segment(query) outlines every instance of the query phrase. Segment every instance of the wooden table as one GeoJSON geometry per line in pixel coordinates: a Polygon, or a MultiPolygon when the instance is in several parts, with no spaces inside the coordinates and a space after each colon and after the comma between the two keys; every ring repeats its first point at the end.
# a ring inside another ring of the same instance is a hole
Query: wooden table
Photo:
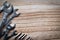
{"type": "MultiPolygon", "coordinates": [[[[20,11],[21,15],[13,20],[12,19],[12,23],[16,23],[16,30],[18,30],[18,32],[22,32],[25,33],[33,38],[33,40],[60,40],[60,1],[58,0],[42,0],[44,1],[40,0],[30,0],[32,1],[28,0],[29,1],[25,0],[16,0],[14,1],[10,0],[12,1],[8,0],[8,2],[11,2],[14,6],[14,7],[19,9],[18,14],[20,11]]],[[[3,2],[2,0],[1,3],[3,2]]],[[[1,15],[0,18],[1,20],[1,15]]]]}

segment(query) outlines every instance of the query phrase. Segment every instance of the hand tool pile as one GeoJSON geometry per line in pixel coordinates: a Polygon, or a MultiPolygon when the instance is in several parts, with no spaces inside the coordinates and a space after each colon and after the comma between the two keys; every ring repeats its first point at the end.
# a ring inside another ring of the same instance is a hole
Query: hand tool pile
{"type": "Polygon", "coordinates": [[[18,9],[14,9],[13,5],[9,3],[6,1],[3,3],[3,5],[1,6],[1,8],[0,8],[0,13],[2,14],[2,21],[0,25],[0,38],[2,38],[3,37],[3,40],[9,40],[10,38],[15,37],[14,40],[24,40],[25,39],[25,40],[31,40],[31,38],[30,37],[27,37],[27,35],[26,34],[20,33],[18,35],[17,30],[14,30],[16,26],[16,24],[13,24],[13,25],[11,24],[11,20],[13,20],[15,17],[18,17],[20,15],[20,13],[16,13],[16,11],[18,11],[18,9]],[[11,34],[10,36],[9,34],[11,34]],[[27,37],[27,38],[26,37],[27,37]],[[26,38],[26,39],[25,38],[26,38]]]}

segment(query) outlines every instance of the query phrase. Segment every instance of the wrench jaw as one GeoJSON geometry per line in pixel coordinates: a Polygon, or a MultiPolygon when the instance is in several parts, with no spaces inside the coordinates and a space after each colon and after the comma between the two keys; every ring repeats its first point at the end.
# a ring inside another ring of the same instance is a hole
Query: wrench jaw
{"type": "Polygon", "coordinates": [[[13,7],[13,15],[12,13],[13,18],[16,17],[17,17],[21,14],[19,13],[15,13],[20,9],[14,9],[13,7]]]}
{"type": "Polygon", "coordinates": [[[21,14],[19,13],[13,13],[12,18],[17,17],[21,14]]]}
{"type": "Polygon", "coordinates": [[[16,25],[17,24],[11,25],[10,24],[6,26],[6,29],[9,30],[14,30],[16,25]]]}
{"type": "Polygon", "coordinates": [[[3,12],[6,8],[10,7],[10,3],[9,3],[6,1],[5,1],[0,9],[0,13],[3,12]]]}
{"type": "Polygon", "coordinates": [[[7,7],[6,8],[10,7],[11,4],[6,1],[3,3],[3,6],[7,7]]]}

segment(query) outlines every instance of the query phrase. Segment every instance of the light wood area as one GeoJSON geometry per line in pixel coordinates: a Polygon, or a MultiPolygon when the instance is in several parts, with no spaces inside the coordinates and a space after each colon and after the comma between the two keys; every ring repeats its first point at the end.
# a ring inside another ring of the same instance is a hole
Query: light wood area
{"type": "Polygon", "coordinates": [[[13,4],[14,5],[30,5],[34,4],[35,5],[39,4],[40,5],[41,4],[46,5],[44,4],[49,5],[60,5],[60,0],[0,0],[0,5],[5,1],[7,1],[13,4]]]}
{"type": "Polygon", "coordinates": [[[17,29],[19,33],[20,32],[26,33],[34,39],[32,40],[60,40],[60,36],[57,35],[60,35],[60,34],[58,34],[60,31],[60,8],[59,10],[60,6],[58,5],[59,6],[55,5],[26,5],[22,6],[16,6],[18,7],[14,6],[17,8],[19,8],[18,14],[20,11],[21,15],[13,20],[12,23],[16,23],[16,31],[17,29]],[[45,36],[46,36],[46,37],[45,38],[45,36]]]}
{"type": "MultiPolygon", "coordinates": [[[[6,0],[9,2],[13,4],[15,9],[18,8],[19,9],[18,13],[21,13],[19,17],[14,18],[12,21],[12,23],[16,24],[16,26],[15,30],[17,30],[19,34],[19,32],[21,32],[25,33],[29,36],[33,38],[33,40],[60,40],[60,0],[13,0],[15,1],[11,0],[6,0]]],[[[1,3],[5,1],[0,1],[0,4],[3,4],[1,3]]],[[[0,20],[2,18],[1,14],[0,16],[0,20]]]]}
{"type": "Polygon", "coordinates": [[[16,24],[17,28],[16,29],[23,32],[30,32],[28,33],[33,32],[47,31],[59,31],[60,29],[59,30],[60,26],[59,28],[60,24],[60,9],[59,8],[60,6],[52,5],[54,6],[50,5],[27,5],[29,6],[26,5],[24,6],[19,6],[21,7],[17,6],[18,7],[14,6],[17,8],[20,8],[18,12],[19,13],[20,11],[21,15],[13,20],[12,23],[16,23],[17,25],[16,24]],[[18,21],[17,22],[17,20],[18,20],[18,21]],[[33,31],[33,29],[34,29],[34,30],[33,31]]]}

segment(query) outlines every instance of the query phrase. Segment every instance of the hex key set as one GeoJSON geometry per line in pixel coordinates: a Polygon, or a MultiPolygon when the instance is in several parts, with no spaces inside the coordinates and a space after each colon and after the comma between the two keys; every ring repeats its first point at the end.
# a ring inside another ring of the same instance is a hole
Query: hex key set
{"type": "Polygon", "coordinates": [[[18,17],[21,13],[16,13],[16,11],[18,11],[18,9],[14,9],[13,5],[7,2],[6,0],[1,7],[0,9],[0,13],[2,13],[2,21],[0,25],[0,40],[3,37],[3,40],[9,40],[11,38],[15,36],[14,40],[32,40],[30,37],[27,37],[28,35],[22,33],[19,33],[18,35],[17,30],[14,30],[16,26],[16,24],[13,24],[13,25],[11,24],[11,20],[13,20],[15,17],[18,17]],[[11,35],[8,34],[11,33],[11,35]],[[12,32],[10,32],[11,30],[12,32]],[[27,37],[27,38],[26,37],[27,37]],[[26,39],[25,39],[26,38],[26,39]]]}

